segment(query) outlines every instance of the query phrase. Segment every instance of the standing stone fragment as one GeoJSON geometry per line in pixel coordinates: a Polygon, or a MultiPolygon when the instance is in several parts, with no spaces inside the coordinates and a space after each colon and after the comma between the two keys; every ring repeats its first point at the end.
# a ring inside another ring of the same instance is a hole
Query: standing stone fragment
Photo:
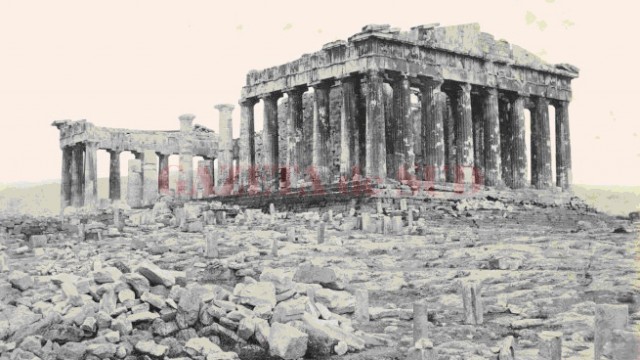
{"type": "Polygon", "coordinates": [[[464,308],[465,324],[479,325],[483,323],[483,310],[481,301],[480,297],[481,297],[477,284],[478,283],[472,282],[463,281],[461,284],[461,289],[464,308]]]}
{"type": "Polygon", "coordinates": [[[595,309],[594,342],[594,348],[595,360],[600,360],[605,344],[612,339],[613,331],[616,330],[623,330],[627,324],[628,312],[628,305],[598,304],[595,309]]]}
{"type": "Polygon", "coordinates": [[[427,306],[426,302],[423,301],[413,302],[413,336],[414,344],[420,340],[424,338],[428,338],[428,313],[427,306]]]}
{"type": "Polygon", "coordinates": [[[130,207],[134,208],[142,206],[143,184],[143,179],[142,164],[141,160],[135,159],[130,159],[128,162],[128,173],[127,196],[127,203],[130,207]]]}
{"type": "Polygon", "coordinates": [[[359,288],[355,290],[356,303],[355,316],[356,321],[361,322],[359,323],[365,324],[369,322],[369,296],[367,288],[359,288]]]}
{"type": "Polygon", "coordinates": [[[317,230],[317,244],[323,244],[325,241],[325,229],[326,227],[325,223],[320,223],[317,230]]]}
{"type": "Polygon", "coordinates": [[[206,233],[206,257],[209,258],[218,258],[219,256],[218,241],[216,234],[215,234],[211,231],[210,231],[206,233]]]}
{"type": "Polygon", "coordinates": [[[540,340],[539,345],[538,360],[561,360],[562,346],[562,333],[560,332],[545,331],[538,334],[539,340],[540,340]]]}

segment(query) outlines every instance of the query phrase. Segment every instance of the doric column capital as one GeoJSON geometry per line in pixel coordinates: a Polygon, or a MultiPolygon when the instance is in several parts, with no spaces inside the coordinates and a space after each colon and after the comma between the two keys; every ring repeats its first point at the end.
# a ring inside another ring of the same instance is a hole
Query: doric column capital
{"type": "Polygon", "coordinates": [[[468,93],[470,92],[472,87],[470,83],[459,83],[458,86],[458,90],[463,92],[468,93]]]}
{"type": "Polygon", "coordinates": [[[305,85],[301,86],[296,86],[282,90],[289,97],[298,95],[302,95],[306,90],[307,92],[307,86],[305,85]]]}
{"type": "Polygon", "coordinates": [[[244,98],[239,100],[238,103],[241,106],[250,107],[256,104],[259,100],[258,98],[253,97],[251,98],[244,98]]]}
{"type": "Polygon", "coordinates": [[[481,93],[486,96],[498,96],[498,89],[493,87],[484,87],[481,89],[481,93]]]}
{"type": "Polygon", "coordinates": [[[219,104],[214,106],[215,109],[221,112],[232,112],[235,106],[231,104],[219,104]]]}
{"type": "Polygon", "coordinates": [[[314,90],[314,91],[320,89],[324,90],[325,89],[329,89],[333,86],[332,81],[324,80],[319,80],[321,81],[316,81],[308,84],[315,89],[314,90]]]}
{"type": "Polygon", "coordinates": [[[277,101],[282,95],[283,94],[279,91],[275,91],[277,92],[272,92],[265,94],[260,95],[259,98],[264,101],[277,101]]]}

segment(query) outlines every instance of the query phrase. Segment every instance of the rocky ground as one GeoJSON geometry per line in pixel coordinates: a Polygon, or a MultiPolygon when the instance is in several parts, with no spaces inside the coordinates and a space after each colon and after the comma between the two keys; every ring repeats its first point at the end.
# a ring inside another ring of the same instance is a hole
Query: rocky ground
{"type": "Polygon", "coordinates": [[[631,354],[640,322],[640,297],[637,266],[638,223],[594,212],[576,199],[551,193],[512,196],[482,193],[469,197],[451,195],[424,199],[387,197],[357,204],[298,213],[233,207],[216,202],[177,204],[168,198],[145,210],[108,208],[92,214],[76,213],[60,218],[13,217],[2,220],[0,253],[0,359],[190,358],[195,359],[333,358],[348,359],[519,359],[554,358],[545,350],[560,338],[562,358],[593,359],[597,347],[609,359],[635,359],[631,354]],[[624,319],[604,344],[596,323],[598,303],[622,305],[624,319]]]}

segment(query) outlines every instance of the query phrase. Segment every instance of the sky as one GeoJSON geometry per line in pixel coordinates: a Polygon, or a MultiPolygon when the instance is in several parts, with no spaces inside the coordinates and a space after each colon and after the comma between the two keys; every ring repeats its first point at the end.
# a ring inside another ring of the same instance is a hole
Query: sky
{"type": "MultiPolygon", "coordinates": [[[[195,122],[218,131],[218,113],[213,106],[223,103],[234,104],[234,138],[239,134],[240,109],[237,103],[248,71],[283,64],[320,49],[326,43],[351,36],[367,24],[386,24],[406,30],[419,24],[436,23],[451,25],[478,22],[483,31],[529,50],[551,63],[569,63],[580,67],[580,77],[573,81],[573,100],[569,108],[574,184],[640,185],[640,124],[636,110],[640,100],[636,19],[637,9],[632,1],[527,0],[407,1],[218,1],[58,1],[0,0],[0,159],[2,163],[0,183],[33,182],[60,178],[61,158],[58,130],[50,125],[56,119],[85,119],[99,126],[143,129],[174,130],[179,128],[178,116],[184,113],[196,114],[195,122]]],[[[108,176],[108,154],[102,150],[98,154],[98,176],[108,176]]]]}

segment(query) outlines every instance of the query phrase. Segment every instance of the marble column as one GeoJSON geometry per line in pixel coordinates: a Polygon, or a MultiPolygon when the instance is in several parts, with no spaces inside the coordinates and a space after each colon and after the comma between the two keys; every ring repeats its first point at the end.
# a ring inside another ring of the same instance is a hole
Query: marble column
{"type": "Polygon", "coordinates": [[[552,178],[551,157],[550,126],[549,122],[548,107],[549,103],[547,99],[542,97],[533,97],[534,107],[531,118],[532,130],[532,136],[531,140],[532,148],[532,185],[539,189],[543,189],[550,188],[553,184],[552,178]]]}
{"type": "Polygon", "coordinates": [[[116,201],[121,199],[121,195],[120,160],[120,151],[116,150],[109,150],[110,157],[109,178],[109,200],[116,201]]]}
{"type": "Polygon", "coordinates": [[[501,98],[499,101],[499,120],[500,142],[501,152],[500,150],[501,160],[501,174],[505,185],[509,187],[513,187],[512,166],[512,162],[511,158],[512,154],[512,131],[511,127],[510,104],[509,100],[505,98],[501,98]]]}
{"type": "Polygon", "coordinates": [[[219,141],[217,181],[217,185],[223,194],[228,194],[231,192],[233,185],[233,156],[232,152],[233,148],[232,113],[234,106],[230,104],[221,104],[214,107],[219,111],[219,141]]]}
{"type": "Polygon", "coordinates": [[[288,186],[296,188],[298,181],[303,170],[301,166],[303,153],[303,109],[302,96],[305,88],[300,87],[291,89],[286,92],[288,97],[287,129],[286,134],[287,148],[286,159],[286,171],[287,177],[286,182],[288,186]]]}
{"type": "Polygon", "coordinates": [[[158,195],[158,184],[157,161],[157,157],[156,153],[152,150],[144,150],[144,157],[142,169],[143,175],[143,204],[146,206],[154,204],[157,199],[158,195]]]}
{"type": "Polygon", "coordinates": [[[72,204],[72,176],[71,171],[73,155],[73,151],[72,147],[66,146],[62,148],[62,158],[61,181],[61,212],[63,212],[65,208],[72,204]]]}
{"type": "Polygon", "coordinates": [[[473,182],[477,184],[484,184],[485,165],[484,152],[484,98],[480,96],[472,96],[472,119],[474,164],[473,173],[474,178],[473,182]]]}
{"type": "Polygon", "coordinates": [[[142,161],[138,159],[130,159],[128,162],[128,170],[127,193],[127,204],[133,208],[140,207],[142,204],[143,191],[142,186],[143,186],[142,179],[142,161]]]}
{"type": "MultiPolygon", "coordinates": [[[[251,98],[249,99],[244,99],[239,102],[241,109],[240,137],[239,140],[239,166],[240,170],[239,179],[241,187],[249,186],[251,180],[250,175],[254,174],[255,168],[255,142],[254,138],[255,134],[254,123],[254,106],[258,100],[251,98]]],[[[213,166],[210,167],[213,171],[213,166]]]]}
{"type": "Polygon", "coordinates": [[[421,90],[422,94],[421,98],[422,102],[421,104],[422,130],[424,142],[423,151],[424,166],[423,173],[424,177],[423,180],[430,182],[436,182],[440,183],[445,181],[445,134],[443,114],[441,106],[446,105],[446,98],[442,98],[443,94],[440,93],[441,80],[427,79],[421,90]]]}
{"type": "Polygon", "coordinates": [[[457,97],[456,120],[455,128],[456,132],[456,183],[471,184],[473,181],[473,169],[474,165],[473,146],[473,136],[471,100],[471,85],[467,83],[460,85],[456,92],[457,97]]]}
{"type": "Polygon", "coordinates": [[[366,82],[363,87],[365,98],[366,117],[365,156],[365,176],[369,178],[376,178],[382,181],[386,178],[387,169],[386,158],[385,124],[384,111],[383,84],[382,74],[376,70],[371,70],[366,73],[366,82]]]}
{"type": "Polygon", "coordinates": [[[571,160],[570,134],[569,129],[569,124],[568,101],[557,101],[555,104],[555,126],[556,148],[556,186],[560,187],[563,189],[569,189],[572,183],[571,160]]]}
{"type": "Polygon", "coordinates": [[[341,145],[340,162],[340,175],[346,179],[350,179],[352,175],[352,167],[359,163],[359,153],[358,149],[359,145],[359,134],[356,123],[357,119],[357,97],[356,92],[357,80],[352,77],[340,78],[340,85],[342,89],[340,120],[341,131],[340,136],[341,145]]]}
{"type": "Polygon", "coordinates": [[[264,124],[263,135],[263,165],[261,170],[264,172],[265,180],[265,190],[275,191],[279,189],[279,149],[277,103],[280,93],[272,93],[262,97],[264,112],[263,120],[264,124]]]}
{"type": "Polygon", "coordinates": [[[511,124],[512,154],[511,158],[512,166],[512,189],[518,189],[526,187],[527,183],[527,175],[528,163],[526,145],[526,140],[524,106],[524,98],[518,94],[511,105],[510,118],[511,124]]]}
{"type": "MultiPolygon", "coordinates": [[[[177,187],[177,194],[178,198],[186,200],[191,199],[193,195],[193,145],[190,141],[186,140],[180,143],[179,166],[179,177],[177,187]]],[[[188,114],[184,114],[179,117],[182,132],[192,132],[192,123],[196,115],[188,114]]]]}
{"type": "Polygon", "coordinates": [[[331,180],[329,165],[330,167],[330,102],[329,95],[330,87],[328,82],[312,85],[314,89],[313,133],[312,164],[313,169],[320,177],[321,183],[326,183],[331,180]]]}
{"type": "Polygon", "coordinates": [[[494,88],[488,88],[485,93],[483,110],[484,130],[484,177],[485,185],[490,186],[498,186],[503,184],[502,178],[500,125],[499,112],[498,91],[494,88]]]}
{"type": "Polygon", "coordinates": [[[90,207],[97,207],[98,200],[97,193],[97,142],[87,141],[85,144],[85,174],[84,205],[90,207]]]}
{"type": "Polygon", "coordinates": [[[157,155],[159,159],[158,164],[158,189],[160,195],[168,195],[170,192],[169,179],[169,154],[158,153],[157,155]]]}
{"type": "Polygon", "coordinates": [[[445,176],[447,184],[455,182],[456,170],[456,162],[455,129],[455,122],[454,109],[457,108],[457,103],[454,94],[448,93],[444,99],[443,108],[444,142],[445,144],[445,176]]]}
{"type": "Polygon", "coordinates": [[[393,176],[401,181],[406,180],[415,179],[415,156],[414,149],[415,135],[412,129],[413,123],[411,117],[411,103],[410,98],[411,94],[409,78],[406,74],[403,74],[400,79],[393,84],[393,117],[395,120],[395,129],[391,129],[394,151],[394,164],[386,164],[392,166],[394,170],[393,176]]]}
{"type": "Polygon", "coordinates": [[[72,160],[71,169],[71,182],[72,206],[77,207],[82,207],[84,203],[84,145],[79,143],[73,146],[72,160]]]}

